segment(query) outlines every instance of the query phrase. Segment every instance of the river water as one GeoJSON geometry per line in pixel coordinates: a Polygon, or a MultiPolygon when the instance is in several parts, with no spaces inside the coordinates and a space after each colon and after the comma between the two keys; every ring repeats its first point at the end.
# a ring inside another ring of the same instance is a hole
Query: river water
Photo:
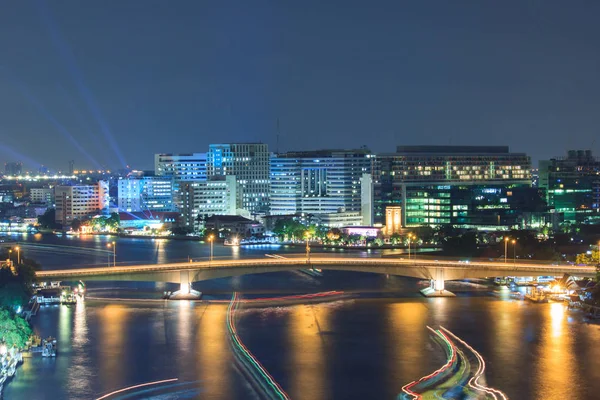
{"type": "MultiPolygon", "coordinates": [[[[299,272],[287,272],[222,279],[194,284],[213,302],[109,300],[105,297],[134,297],[156,299],[170,285],[147,283],[119,283],[119,290],[109,283],[89,284],[89,298],[73,306],[45,306],[31,322],[40,335],[58,337],[59,353],[55,359],[27,358],[5,390],[5,399],[95,399],[110,392],[135,385],[170,379],[178,380],[136,388],[114,395],[112,399],[248,399],[261,398],[252,377],[242,372],[227,324],[228,318],[228,299],[233,291],[241,292],[241,298],[286,296],[291,294],[343,290],[350,295],[345,298],[333,297],[326,302],[284,301],[277,299],[254,305],[242,304],[235,314],[235,326],[240,340],[291,399],[396,399],[406,384],[439,369],[447,361],[443,349],[434,341],[427,327],[445,327],[480,353],[486,363],[480,382],[503,392],[511,399],[600,399],[600,326],[583,322],[583,316],[560,303],[532,304],[507,298],[507,292],[491,290],[475,293],[461,293],[455,298],[426,299],[417,295],[421,283],[413,279],[373,274],[325,271],[322,277],[312,277],[299,272]]],[[[41,247],[24,246],[25,255],[39,259],[46,268],[107,264],[107,254],[90,250],[105,250],[107,238],[63,238],[38,236],[26,238],[41,247]]],[[[209,248],[199,243],[176,241],[122,240],[117,241],[117,262],[162,261],[208,256],[209,248]]],[[[243,256],[303,250],[266,248],[251,250],[238,250],[215,246],[215,256],[243,256]]]]}

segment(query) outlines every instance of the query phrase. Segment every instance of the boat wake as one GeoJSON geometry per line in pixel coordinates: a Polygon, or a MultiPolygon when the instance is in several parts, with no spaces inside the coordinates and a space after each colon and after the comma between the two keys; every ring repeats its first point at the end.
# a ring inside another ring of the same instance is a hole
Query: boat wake
{"type": "Polygon", "coordinates": [[[428,326],[427,328],[431,331],[434,339],[443,347],[447,357],[447,361],[442,367],[430,374],[425,376],[402,387],[402,393],[398,395],[398,400],[435,399],[474,399],[497,400],[508,400],[507,396],[499,390],[486,386],[484,374],[486,368],[484,359],[474,348],[444,327],[436,330],[428,326]]]}
{"type": "Polygon", "coordinates": [[[243,343],[240,338],[235,325],[235,316],[240,303],[237,293],[234,293],[229,304],[227,311],[227,326],[229,333],[229,338],[237,364],[240,370],[260,397],[268,399],[290,400],[287,394],[243,343]]]}

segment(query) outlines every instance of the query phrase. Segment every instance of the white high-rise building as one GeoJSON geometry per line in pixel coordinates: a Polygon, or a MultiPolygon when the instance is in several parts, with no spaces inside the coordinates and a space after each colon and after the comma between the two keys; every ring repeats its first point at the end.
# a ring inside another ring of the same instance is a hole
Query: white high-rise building
{"type": "Polygon", "coordinates": [[[172,176],[174,179],[183,181],[186,180],[207,180],[207,157],[206,153],[191,153],[189,154],[155,154],[155,175],[160,176],[172,176]]]}
{"type": "MultiPolygon", "coordinates": [[[[373,203],[368,200],[362,201],[363,191],[361,183],[365,174],[370,174],[372,167],[372,156],[368,150],[364,149],[356,150],[326,150],[299,152],[291,152],[274,155],[271,160],[271,214],[275,215],[298,214],[324,214],[346,212],[362,213],[363,203],[373,203]]],[[[372,190],[365,188],[365,195],[371,194],[372,190]]],[[[367,220],[372,219],[367,214],[367,220]]],[[[372,185],[365,180],[366,184],[372,185]]]]}
{"type": "Polygon", "coordinates": [[[255,143],[239,143],[235,144],[210,144],[207,156],[207,176],[234,175],[243,190],[242,207],[248,211],[258,213],[267,212],[269,208],[270,174],[270,157],[267,144],[255,143]]]}
{"type": "Polygon", "coordinates": [[[138,177],[120,178],[118,182],[118,203],[119,211],[128,212],[138,212],[155,211],[166,212],[175,211],[174,192],[174,178],[169,176],[140,176],[138,177]]]}
{"type": "Polygon", "coordinates": [[[95,184],[91,185],[57,186],[54,189],[56,210],[55,221],[65,226],[70,225],[74,219],[77,219],[98,213],[109,207],[109,189],[108,182],[104,181],[99,181],[95,184]]]}
{"type": "Polygon", "coordinates": [[[242,196],[240,185],[236,182],[236,176],[229,175],[212,177],[206,181],[191,181],[181,182],[180,187],[181,213],[186,225],[192,227],[196,227],[198,216],[208,217],[214,215],[235,215],[240,207],[242,196]]]}

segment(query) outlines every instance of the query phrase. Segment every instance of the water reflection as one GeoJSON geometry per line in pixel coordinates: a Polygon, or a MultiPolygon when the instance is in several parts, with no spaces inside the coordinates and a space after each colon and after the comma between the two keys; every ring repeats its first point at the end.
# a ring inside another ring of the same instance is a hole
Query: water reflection
{"type": "Polygon", "coordinates": [[[330,388],[325,343],[323,334],[330,329],[330,308],[326,305],[317,306],[309,305],[290,307],[289,329],[287,329],[289,341],[289,353],[294,373],[290,380],[290,388],[288,392],[291,398],[303,398],[315,400],[328,399],[333,397],[328,390],[330,388]]]}
{"type": "Polygon", "coordinates": [[[97,310],[97,314],[100,333],[97,338],[99,347],[98,352],[99,375],[102,377],[101,381],[106,384],[105,388],[110,389],[127,386],[126,368],[129,368],[128,361],[122,357],[127,352],[124,346],[127,335],[127,328],[129,316],[127,306],[120,304],[109,304],[97,310]]]}
{"type": "MultiPolygon", "coordinates": [[[[388,329],[391,356],[388,381],[390,385],[397,386],[399,392],[403,382],[397,380],[399,376],[410,377],[415,380],[426,373],[423,364],[417,361],[427,355],[426,349],[431,348],[426,327],[426,323],[429,309],[421,302],[400,302],[388,304],[386,308],[389,325],[388,329]]],[[[440,355],[439,359],[443,364],[443,350],[435,349],[440,355]]]]}
{"type": "Polygon", "coordinates": [[[71,341],[72,353],[72,360],[70,364],[71,373],[68,375],[69,389],[76,394],[80,395],[89,389],[89,379],[93,373],[90,367],[89,358],[86,347],[89,341],[88,337],[87,314],[86,306],[84,301],[81,299],[76,303],[73,318],[73,333],[71,341]]]}
{"type": "Polygon", "coordinates": [[[226,324],[226,315],[227,307],[224,305],[212,305],[199,308],[197,317],[199,321],[197,332],[197,364],[200,371],[199,379],[202,379],[202,398],[213,399],[227,399],[232,398],[231,386],[232,380],[230,367],[231,361],[231,355],[227,341],[226,324]]]}
{"type": "Polygon", "coordinates": [[[536,374],[538,391],[537,398],[547,400],[559,400],[578,397],[577,392],[579,391],[577,367],[574,359],[573,336],[569,331],[565,313],[565,306],[561,303],[551,303],[547,309],[548,316],[542,321],[541,342],[539,357],[536,364],[532,366],[538,373],[536,374]]]}

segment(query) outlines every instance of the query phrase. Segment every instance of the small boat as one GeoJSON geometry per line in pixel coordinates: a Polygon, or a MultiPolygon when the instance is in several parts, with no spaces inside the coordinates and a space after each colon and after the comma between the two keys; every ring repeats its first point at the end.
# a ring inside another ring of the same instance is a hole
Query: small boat
{"type": "Polygon", "coordinates": [[[48,338],[43,340],[42,343],[42,356],[45,357],[55,357],[57,352],[57,342],[55,338],[49,337],[48,338]]]}
{"type": "Polygon", "coordinates": [[[531,292],[526,294],[525,297],[526,300],[536,303],[547,303],[549,300],[545,293],[541,290],[537,290],[534,288],[531,292]]]}

